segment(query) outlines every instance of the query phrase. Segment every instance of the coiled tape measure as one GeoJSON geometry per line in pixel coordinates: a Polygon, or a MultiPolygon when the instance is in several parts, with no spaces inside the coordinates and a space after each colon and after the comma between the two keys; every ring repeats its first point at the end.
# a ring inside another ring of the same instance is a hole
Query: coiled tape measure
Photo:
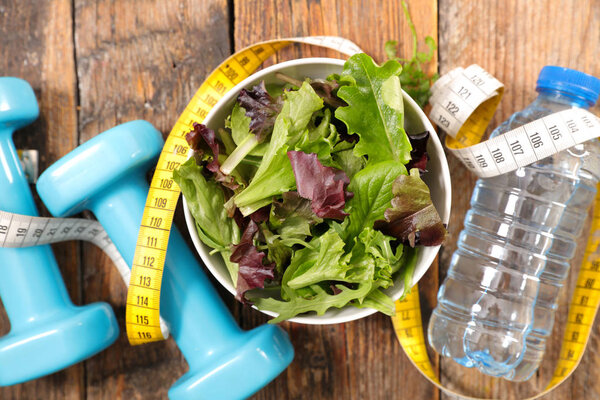
{"type": "MultiPolygon", "coordinates": [[[[85,219],[32,217],[0,212],[0,247],[22,247],[68,240],[89,240],[101,247],[111,258],[126,282],[130,282],[127,299],[126,316],[127,335],[132,346],[166,338],[168,331],[159,314],[161,281],[170,230],[180,191],[172,178],[172,171],[186,161],[189,148],[185,136],[195,122],[202,122],[209,112],[226,93],[251,74],[268,58],[279,50],[293,43],[304,43],[333,49],[348,56],[360,52],[360,48],[347,39],[329,36],[314,36],[266,41],[245,48],[226,59],[202,84],[177,121],[167,138],[152,179],[143,215],[131,272],[99,223],[85,219]],[[147,316],[151,325],[160,325],[155,328],[140,328],[130,317],[135,314],[147,316]],[[139,295],[153,300],[141,309],[134,300],[139,295]],[[153,256],[156,262],[152,269],[144,268],[143,259],[153,256]]],[[[450,135],[446,140],[446,147],[472,171],[482,177],[489,177],[517,169],[581,142],[600,136],[600,120],[586,110],[572,109],[553,114],[488,141],[481,142],[484,133],[502,97],[503,85],[479,66],[473,65],[465,69],[458,68],[441,77],[432,88],[430,118],[450,135]]],[[[532,399],[542,396],[560,384],[575,370],[583,355],[600,301],[600,234],[600,194],[596,197],[594,217],[583,262],[571,303],[560,359],[552,379],[546,390],[532,399]]],[[[466,398],[441,385],[427,356],[421,316],[417,285],[402,301],[396,301],[396,314],[392,319],[397,336],[408,358],[428,380],[450,396],[466,398]]]]}
{"type": "MultiPolygon", "coordinates": [[[[440,78],[432,87],[430,119],[447,133],[446,146],[466,167],[480,177],[491,177],[512,171],[535,162],[572,146],[600,136],[600,119],[586,110],[574,108],[551,114],[486,141],[482,141],[486,129],[502,97],[504,85],[478,65],[472,65],[464,69],[458,67],[440,78]]],[[[529,399],[536,399],[550,392],[568,378],[579,365],[586,347],[600,302],[600,184],[594,206],[594,215],[583,260],[572,297],[559,360],[550,382],[543,392],[529,399]]],[[[396,301],[396,315],[392,317],[394,328],[402,347],[413,364],[430,382],[452,397],[470,399],[474,398],[458,394],[443,386],[435,374],[427,353],[422,324],[418,291],[415,287],[403,301],[396,301]]]]}

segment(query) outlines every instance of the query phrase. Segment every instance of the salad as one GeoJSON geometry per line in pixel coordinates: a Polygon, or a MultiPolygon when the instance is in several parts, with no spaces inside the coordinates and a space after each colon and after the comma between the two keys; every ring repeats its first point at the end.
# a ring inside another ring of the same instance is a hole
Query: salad
{"type": "Polygon", "coordinates": [[[431,200],[429,189],[419,176],[426,171],[428,132],[409,136],[403,129],[404,117],[400,75],[403,67],[397,60],[390,60],[379,67],[367,54],[352,55],[340,73],[323,80],[298,80],[279,74],[281,85],[267,88],[264,83],[241,91],[222,130],[214,131],[197,122],[186,137],[194,155],[173,174],[182,191],[195,221],[199,238],[223,258],[240,301],[278,314],[273,323],[312,311],[321,316],[328,308],[349,306],[373,308],[391,316],[394,312],[394,301],[383,292],[397,280],[404,281],[405,292],[410,289],[419,246],[437,246],[445,239],[446,230],[431,200]]]}

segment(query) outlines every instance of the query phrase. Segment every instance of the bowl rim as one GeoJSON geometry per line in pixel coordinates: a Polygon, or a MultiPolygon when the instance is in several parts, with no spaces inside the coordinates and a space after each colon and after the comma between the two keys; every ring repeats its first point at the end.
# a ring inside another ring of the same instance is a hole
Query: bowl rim
{"type": "MultiPolygon", "coordinates": [[[[256,80],[290,66],[302,66],[308,64],[323,64],[343,67],[345,60],[333,58],[311,57],[281,62],[267,67],[248,76],[226,93],[215,105],[203,120],[208,121],[241,90],[250,86],[249,82],[256,80]]],[[[435,148],[441,167],[442,182],[444,183],[443,198],[443,207],[438,211],[443,223],[447,224],[450,216],[451,200],[451,183],[448,162],[442,145],[430,121],[424,112],[406,92],[402,89],[403,101],[415,109],[426,130],[432,133],[430,142],[435,148]]],[[[189,210],[185,196],[182,195],[184,213],[187,228],[196,249],[201,258],[203,263],[217,281],[235,297],[236,291],[231,282],[228,274],[222,274],[212,263],[206,250],[207,246],[200,240],[196,230],[195,221],[189,210]]],[[[338,324],[355,320],[374,314],[377,310],[370,308],[359,308],[353,307],[353,313],[349,315],[320,316],[313,313],[306,315],[301,315],[291,318],[285,321],[314,325],[338,324]]],[[[427,247],[432,250],[417,265],[413,274],[413,284],[417,284],[422,277],[429,269],[438,253],[441,246],[427,247]]],[[[278,316],[275,312],[258,309],[255,305],[251,307],[272,317],[278,316]]],[[[400,297],[401,292],[396,296],[391,296],[394,301],[400,297]]],[[[336,310],[343,310],[349,306],[346,306],[336,310]]]]}

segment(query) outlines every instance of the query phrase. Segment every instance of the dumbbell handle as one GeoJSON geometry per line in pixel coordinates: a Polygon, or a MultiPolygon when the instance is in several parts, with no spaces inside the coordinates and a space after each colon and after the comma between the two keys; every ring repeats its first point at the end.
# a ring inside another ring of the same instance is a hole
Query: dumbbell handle
{"type": "Polygon", "coordinates": [[[6,130],[0,130],[0,188],[2,188],[2,194],[0,197],[0,208],[7,211],[28,215],[38,215],[32,195],[25,175],[20,162],[17,151],[12,140],[12,131],[6,130]]]}
{"type": "MultiPolygon", "coordinates": [[[[42,318],[52,318],[53,314],[71,303],[57,264],[50,247],[46,245],[20,249],[10,248],[0,248],[0,296],[11,323],[11,329],[13,333],[23,328],[28,324],[37,322],[42,318]]],[[[32,195],[12,140],[12,131],[6,130],[0,130],[0,187],[2,191],[0,195],[0,209],[9,212],[34,216],[38,215],[32,195]]]]}
{"type": "MultiPolygon", "coordinates": [[[[165,319],[174,338],[192,369],[200,367],[203,362],[209,360],[212,354],[218,354],[221,348],[230,347],[233,337],[240,336],[242,332],[235,322],[177,229],[174,225],[171,231],[165,263],[161,296],[161,316],[165,319]]],[[[149,188],[144,175],[140,173],[112,183],[109,189],[99,191],[100,195],[96,195],[91,202],[90,209],[95,215],[130,266],[133,260],[138,233],[149,188]]]]}

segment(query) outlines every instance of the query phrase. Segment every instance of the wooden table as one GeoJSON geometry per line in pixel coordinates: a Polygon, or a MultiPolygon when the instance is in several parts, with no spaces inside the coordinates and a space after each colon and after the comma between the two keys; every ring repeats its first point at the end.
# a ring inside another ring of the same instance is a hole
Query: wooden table
{"type": "MultiPolygon", "coordinates": [[[[116,124],[142,117],[166,134],[205,76],[229,54],[259,40],[298,35],[339,35],[349,38],[381,62],[384,58],[383,43],[390,38],[400,40],[402,55],[412,51],[409,30],[399,1],[307,0],[283,1],[201,0],[173,1],[97,0],[0,0],[0,75],[22,77],[33,85],[42,110],[38,121],[15,136],[18,147],[40,149],[42,170],[74,147],[116,124]]],[[[428,68],[444,73],[455,67],[479,63],[506,84],[506,93],[492,124],[496,124],[533,100],[536,75],[544,64],[553,64],[577,68],[600,77],[600,0],[531,1],[527,0],[411,0],[409,4],[419,36],[432,35],[439,43],[438,55],[428,68]]],[[[358,321],[332,326],[307,326],[285,323],[281,326],[289,332],[297,354],[289,368],[253,398],[263,399],[449,399],[420,376],[399,347],[389,317],[379,314],[358,321]]],[[[173,341],[130,348],[123,334],[112,347],[85,362],[36,381],[0,389],[0,399],[164,399],[170,385],[188,369],[173,341]]],[[[78,305],[103,300],[113,305],[123,331],[125,289],[115,268],[99,250],[84,243],[65,243],[53,247],[72,298],[78,305]]],[[[489,378],[430,353],[444,384],[472,395],[519,399],[540,391],[549,380],[558,355],[569,297],[563,295],[545,360],[538,374],[527,383],[515,384],[489,378]]],[[[453,187],[451,237],[420,286],[425,324],[433,307],[439,281],[443,279],[459,233],[475,180],[455,159],[449,158],[453,187]]],[[[595,329],[588,350],[573,377],[545,399],[600,399],[599,329],[595,329]]],[[[222,293],[239,323],[247,329],[266,322],[266,316],[237,304],[228,293],[222,293]]],[[[336,52],[296,45],[276,55],[278,61],[304,56],[338,56],[336,52]]],[[[0,315],[0,335],[10,330],[3,311],[0,315]]]]}

